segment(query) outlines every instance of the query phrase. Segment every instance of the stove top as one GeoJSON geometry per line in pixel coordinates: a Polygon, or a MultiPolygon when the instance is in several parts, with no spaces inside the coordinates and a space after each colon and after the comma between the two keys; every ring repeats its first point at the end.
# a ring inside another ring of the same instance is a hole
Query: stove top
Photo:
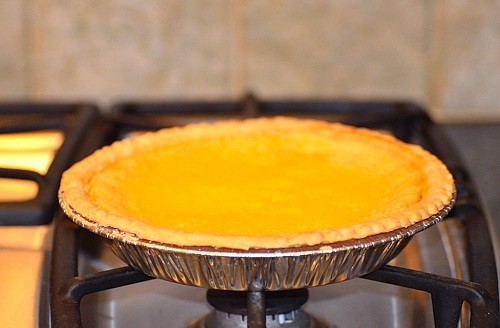
{"type": "Polygon", "coordinates": [[[47,267],[52,241],[52,221],[57,205],[56,195],[61,174],[72,163],[76,149],[81,146],[86,129],[97,116],[97,109],[93,106],[82,104],[17,104],[0,104],[0,264],[0,306],[1,310],[0,326],[12,326],[35,327],[47,320],[38,318],[40,306],[48,306],[48,297],[42,297],[42,284],[46,281],[47,267]]]}
{"type": "Polygon", "coordinates": [[[5,151],[1,139],[5,134],[31,131],[40,143],[47,139],[57,146],[44,145],[54,159],[34,167],[6,167],[0,160],[0,177],[34,181],[36,186],[26,187],[33,199],[5,199],[0,201],[0,236],[10,236],[10,244],[0,244],[0,260],[10,265],[9,270],[0,271],[0,280],[23,288],[23,280],[30,287],[24,300],[18,297],[18,302],[25,302],[34,317],[21,323],[18,319],[21,307],[7,306],[8,300],[17,299],[13,292],[0,300],[0,306],[11,310],[6,322],[17,322],[26,326],[79,327],[245,327],[286,327],[388,326],[400,327],[447,326],[486,327],[498,325],[498,284],[492,246],[485,216],[467,172],[439,129],[417,105],[401,102],[361,102],[261,101],[250,95],[241,101],[227,102],[137,103],[117,104],[107,115],[100,115],[93,106],[48,104],[43,105],[9,104],[0,107],[0,152],[5,151]],[[308,290],[284,291],[280,296],[272,292],[241,292],[231,297],[218,291],[208,291],[153,279],[126,266],[112,253],[104,240],[76,226],[57,209],[55,196],[61,172],[72,162],[84,157],[99,147],[138,132],[198,122],[274,115],[287,115],[334,121],[388,131],[404,141],[420,144],[441,158],[451,170],[457,182],[457,203],[447,219],[413,238],[403,252],[388,265],[362,278],[308,290]],[[50,297],[44,297],[50,290],[50,297]]]}

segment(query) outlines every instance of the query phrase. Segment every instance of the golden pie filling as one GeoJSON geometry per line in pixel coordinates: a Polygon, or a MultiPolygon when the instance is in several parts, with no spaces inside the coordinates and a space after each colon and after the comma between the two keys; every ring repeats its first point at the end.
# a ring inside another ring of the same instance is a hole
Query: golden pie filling
{"type": "Polygon", "coordinates": [[[256,248],[276,248],[322,244],[363,237],[408,226],[436,213],[450,202],[453,192],[453,180],[444,165],[435,157],[417,146],[409,145],[377,132],[318,121],[283,118],[222,122],[213,125],[198,124],[146,134],[116,143],[99,151],[76,165],[65,173],[61,184],[60,201],[67,214],[77,221],[86,220],[136,234],[140,238],[183,246],[207,246],[243,249],[256,248]]]}

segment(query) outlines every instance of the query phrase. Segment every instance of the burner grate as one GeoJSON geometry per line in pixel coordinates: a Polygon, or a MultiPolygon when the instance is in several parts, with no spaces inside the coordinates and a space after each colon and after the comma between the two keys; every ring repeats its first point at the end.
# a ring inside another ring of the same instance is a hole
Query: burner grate
{"type": "MultiPolygon", "coordinates": [[[[458,220],[466,229],[467,262],[470,281],[452,278],[396,266],[386,266],[362,278],[375,281],[423,291],[431,294],[436,327],[457,327],[463,302],[470,304],[470,327],[496,327],[499,323],[498,288],[495,262],[487,222],[473,187],[459,159],[438,128],[418,106],[406,103],[312,102],[260,102],[250,94],[243,102],[122,104],[115,107],[108,119],[113,125],[110,142],[136,130],[154,130],[163,127],[182,125],[194,122],[262,116],[287,115],[337,121],[353,125],[389,130],[397,137],[405,141],[417,141],[439,157],[451,168],[457,183],[457,204],[446,220],[458,220]]],[[[78,276],[78,236],[80,228],[60,213],[56,217],[56,223],[50,279],[51,319],[52,327],[81,327],[80,301],[83,295],[153,279],[129,267],[124,267],[82,276],[78,276]]],[[[265,292],[249,291],[247,301],[247,327],[265,327],[266,315],[265,292]]]]}
{"type": "Polygon", "coordinates": [[[50,130],[58,130],[64,134],[64,141],[56,153],[47,173],[43,175],[33,171],[18,169],[0,168],[0,178],[34,181],[38,186],[38,192],[36,197],[30,200],[17,202],[0,202],[0,225],[37,225],[46,224],[51,221],[57,201],[57,191],[62,173],[71,164],[73,157],[83,138],[96,116],[97,110],[95,106],[80,104],[67,105],[59,104],[0,104],[0,134],[50,130]]]}
{"type": "Polygon", "coordinates": [[[463,302],[467,302],[471,307],[471,318],[470,323],[471,327],[494,327],[496,319],[493,314],[495,311],[495,303],[486,289],[481,284],[446,277],[399,267],[387,266],[378,270],[363,277],[367,279],[399,286],[427,292],[431,294],[434,314],[434,320],[436,327],[457,327],[463,302]]]}
{"type": "MultiPolygon", "coordinates": [[[[78,277],[77,270],[77,257],[67,256],[77,251],[77,235],[80,228],[60,214],[57,219],[56,236],[61,237],[54,240],[54,249],[51,278],[52,322],[53,327],[81,327],[80,301],[85,295],[105,290],[142,282],[152,278],[128,266],[78,277]]],[[[387,265],[362,278],[427,292],[431,294],[436,327],[457,327],[463,302],[467,302],[471,307],[470,327],[495,327],[498,323],[498,298],[481,284],[472,282],[455,279],[434,274],[387,265]]],[[[253,328],[265,327],[266,310],[265,301],[265,292],[255,292],[249,291],[247,299],[247,305],[248,327],[253,328]]]]}

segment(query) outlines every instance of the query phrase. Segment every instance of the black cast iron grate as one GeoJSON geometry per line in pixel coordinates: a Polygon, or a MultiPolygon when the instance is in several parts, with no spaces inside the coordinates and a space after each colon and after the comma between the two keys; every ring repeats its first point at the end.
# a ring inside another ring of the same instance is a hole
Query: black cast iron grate
{"type": "Polygon", "coordinates": [[[0,104],[0,134],[28,132],[50,130],[56,130],[62,132],[64,136],[64,141],[56,153],[46,174],[42,175],[33,171],[8,168],[0,168],[0,178],[5,178],[34,181],[38,186],[38,192],[35,198],[26,201],[14,202],[0,202],[0,225],[39,225],[49,223],[53,217],[57,202],[56,194],[62,172],[72,163],[74,155],[82,140],[84,135],[96,117],[97,111],[95,106],[83,104],[57,104],[13,103],[11,104],[0,104]]]}
{"type": "MultiPolygon", "coordinates": [[[[153,130],[164,127],[181,125],[196,121],[208,121],[220,119],[283,115],[290,115],[343,122],[349,124],[389,130],[398,138],[407,141],[417,135],[423,145],[443,160],[451,170],[456,180],[457,192],[457,203],[446,220],[459,220],[464,225],[466,232],[467,257],[470,281],[465,281],[400,267],[386,266],[362,278],[427,292],[431,294],[435,325],[439,327],[457,327],[463,302],[470,304],[470,327],[497,327],[499,323],[498,292],[496,267],[487,222],[473,187],[459,159],[436,125],[431,122],[423,110],[415,105],[406,103],[314,102],[259,102],[252,96],[247,96],[242,102],[121,104],[115,107],[108,120],[113,125],[105,139],[107,143],[135,130],[153,130]]],[[[82,276],[78,275],[78,248],[77,244],[79,228],[60,212],[57,216],[53,249],[50,280],[51,322],[54,328],[82,326],[80,302],[84,295],[153,279],[129,267],[124,267],[82,276]]],[[[248,292],[247,304],[248,328],[265,327],[265,292],[248,292]]]]}

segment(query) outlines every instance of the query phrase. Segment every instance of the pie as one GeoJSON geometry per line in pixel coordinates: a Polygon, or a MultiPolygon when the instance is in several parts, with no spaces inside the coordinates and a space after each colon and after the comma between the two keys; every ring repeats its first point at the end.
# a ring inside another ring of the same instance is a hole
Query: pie
{"type": "Polygon", "coordinates": [[[105,227],[111,227],[136,235],[142,239],[179,246],[205,246],[236,249],[267,249],[326,244],[361,238],[410,226],[437,213],[452,201],[454,190],[453,178],[443,163],[420,146],[407,144],[381,132],[321,121],[277,117],[195,124],[146,133],[113,143],[76,164],[64,173],[59,193],[61,206],[69,217],[78,222],[83,219],[105,227]]]}

